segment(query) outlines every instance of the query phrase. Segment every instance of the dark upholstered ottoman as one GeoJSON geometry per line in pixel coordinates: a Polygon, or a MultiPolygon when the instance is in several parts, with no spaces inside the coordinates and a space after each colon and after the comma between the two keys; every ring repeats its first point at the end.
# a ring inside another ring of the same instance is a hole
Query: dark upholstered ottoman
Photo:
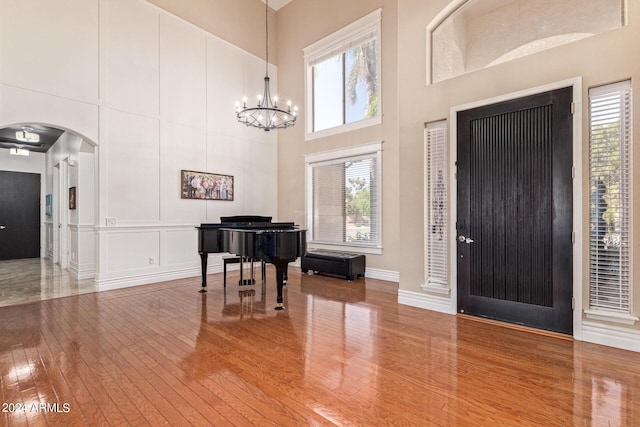
{"type": "Polygon", "coordinates": [[[359,277],[364,277],[365,273],[365,256],[360,254],[353,254],[336,252],[322,251],[309,251],[301,260],[301,270],[305,273],[311,270],[320,273],[330,274],[342,276],[349,280],[353,280],[359,277]]]}

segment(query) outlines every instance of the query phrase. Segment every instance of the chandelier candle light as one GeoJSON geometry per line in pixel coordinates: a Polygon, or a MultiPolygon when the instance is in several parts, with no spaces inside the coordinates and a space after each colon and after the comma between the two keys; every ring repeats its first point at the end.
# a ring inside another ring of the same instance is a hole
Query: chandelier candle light
{"type": "Polygon", "coordinates": [[[272,101],[269,87],[270,81],[268,73],[268,0],[265,0],[266,12],[265,11],[266,21],[265,27],[266,29],[266,71],[263,95],[258,95],[257,107],[247,107],[247,97],[242,98],[242,107],[239,102],[236,102],[236,112],[237,120],[247,126],[251,126],[268,131],[275,129],[281,129],[290,127],[295,124],[297,116],[297,107],[291,107],[291,102],[287,101],[287,109],[285,110],[278,108],[278,98],[276,95],[272,101]]]}

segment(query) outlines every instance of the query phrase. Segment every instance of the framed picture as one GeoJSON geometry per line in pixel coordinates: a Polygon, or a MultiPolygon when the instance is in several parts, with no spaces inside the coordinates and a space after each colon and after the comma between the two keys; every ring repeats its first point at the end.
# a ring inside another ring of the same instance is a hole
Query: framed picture
{"type": "Polygon", "coordinates": [[[75,186],[69,188],[69,209],[71,210],[75,210],[76,208],[76,188],[75,186]]]}
{"type": "Polygon", "coordinates": [[[51,216],[53,215],[52,198],[52,194],[46,194],[46,216],[51,216]]]}
{"type": "Polygon", "coordinates": [[[181,186],[180,191],[182,199],[218,200],[227,201],[234,201],[234,177],[230,175],[225,175],[185,170],[181,170],[181,186]]]}

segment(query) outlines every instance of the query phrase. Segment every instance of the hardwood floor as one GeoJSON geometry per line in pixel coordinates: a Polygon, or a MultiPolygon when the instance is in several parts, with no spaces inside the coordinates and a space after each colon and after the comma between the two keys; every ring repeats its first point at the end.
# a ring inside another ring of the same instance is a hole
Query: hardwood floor
{"type": "Polygon", "coordinates": [[[493,325],[463,317],[440,314],[397,304],[397,285],[367,278],[351,282],[336,278],[303,275],[293,267],[285,293],[285,311],[275,312],[274,269],[269,265],[266,285],[237,287],[237,271],[230,274],[225,296],[221,274],[210,275],[208,294],[199,294],[199,277],[113,291],[84,294],[0,308],[0,387],[3,405],[0,420],[2,425],[153,425],[186,425],[293,426],[312,425],[379,426],[383,425],[630,426],[640,420],[640,354],[493,325]]]}

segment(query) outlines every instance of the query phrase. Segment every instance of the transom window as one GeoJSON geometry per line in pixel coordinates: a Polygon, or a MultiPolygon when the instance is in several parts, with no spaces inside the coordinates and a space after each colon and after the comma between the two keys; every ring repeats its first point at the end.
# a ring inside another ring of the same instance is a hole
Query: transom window
{"type": "Polygon", "coordinates": [[[429,51],[427,57],[427,84],[434,83],[477,70],[618,28],[626,24],[625,0],[556,0],[552,1],[510,0],[454,0],[427,27],[427,47],[429,51]]]}
{"type": "Polygon", "coordinates": [[[380,123],[380,45],[380,22],[381,12],[378,10],[304,49],[305,59],[307,96],[306,101],[308,114],[306,124],[307,140],[370,125],[380,123]]]}

